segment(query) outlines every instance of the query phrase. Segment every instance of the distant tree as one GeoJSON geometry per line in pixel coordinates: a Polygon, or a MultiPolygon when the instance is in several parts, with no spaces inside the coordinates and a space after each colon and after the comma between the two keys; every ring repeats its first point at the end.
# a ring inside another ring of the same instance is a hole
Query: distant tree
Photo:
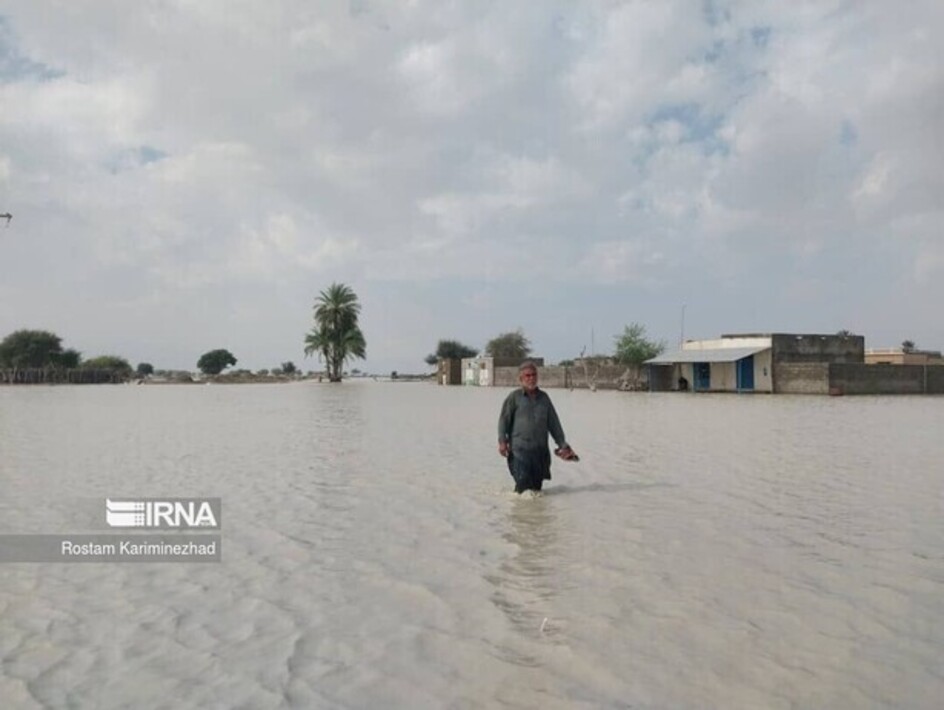
{"type": "Polygon", "coordinates": [[[259,369],[256,374],[259,376],[268,376],[271,372],[267,369],[259,369]]]}
{"type": "Polygon", "coordinates": [[[89,369],[117,369],[133,371],[133,369],[129,362],[124,358],[112,355],[103,355],[88,359],[82,362],[82,367],[89,369]]]}
{"type": "Polygon", "coordinates": [[[199,359],[197,363],[198,369],[203,373],[209,375],[216,375],[221,373],[226,367],[237,364],[237,360],[227,349],[216,349],[204,353],[199,359]]]}
{"type": "Polygon", "coordinates": [[[146,377],[154,374],[154,368],[152,364],[144,362],[137,364],[136,372],[139,377],[146,377]]]}
{"type": "Polygon", "coordinates": [[[915,342],[909,339],[907,339],[902,342],[901,346],[903,353],[911,353],[915,351],[916,347],[915,342]]]}
{"type": "Polygon", "coordinates": [[[646,329],[642,324],[633,323],[624,327],[623,334],[614,336],[615,344],[615,357],[618,362],[626,366],[631,379],[633,390],[638,387],[639,374],[643,363],[647,360],[657,356],[665,350],[666,346],[665,341],[653,341],[646,338],[646,329]]]}
{"type": "Polygon", "coordinates": [[[836,334],[837,336],[844,337],[849,337],[854,335],[854,334],[851,330],[845,329],[840,329],[836,334]]]}
{"type": "Polygon", "coordinates": [[[23,369],[51,367],[59,364],[58,358],[63,354],[60,337],[49,331],[29,330],[24,329],[13,332],[0,341],[0,367],[23,369]]]}
{"type": "Polygon", "coordinates": [[[346,285],[333,283],[329,288],[321,292],[315,302],[314,313],[315,325],[305,340],[305,356],[315,353],[325,362],[330,382],[341,382],[345,360],[366,357],[366,342],[358,323],[360,307],[356,294],[346,285]]]}
{"type": "Polygon", "coordinates": [[[567,367],[573,367],[574,365],[574,360],[570,359],[566,359],[561,361],[557,364],[560,366],[567,367]]]}
{"type": "Polygon", "coordinates": [[[391,376],[390,376],[392,380],[398,379],[398,372],[395,370],[391,372],[391,376]]]}
{"type": "Polygon", "coordinates": [[[118,356],[106,355],[88,359],[81,364],[82,369],[95,370],[109,370],[124,378],[130,377],[133,372],[133,368],[127,360],[118,356]]]}
{"type": "Polygon", "coordinates": [[[297,368],[293,362],[289,361],[281,363],[281,370],[284,374],[289,375],[293,375],[298,372],[297,368]]]}
{"type": "Polygon", "coordinates": [[[639,366],[644,362],[662,353],[665,349],[666,345],[664,341],[652,341],[646,338],[646,329],[642,324],[633,323],[624,327],[624,332],[614,337],[615,343],[615,359],[622,364],[639,366]]]}
{"type": "Polygon", "coordinates": [[[520,328],[515,331],[503,333],[489,341],[485,347],[485,354],[490,357],[513,358],[526,358],[531,352],[531,345],[529,340],[525,336],[520,328]]]}
{"type": "Polygon", "coordinates": [[[59,354],[53,357],[53,363],[55,367],[66,370],[79,368],[81,364],[81,353],[74,349],[70,348],[63,351],[59,354]]]}
{"type": "Polygon", "coordinates": [[[459,359],[475,357],[479,352],[473,348],[455,340],[439,340],[435,353],[428,355],[424,361],[430,365],[436,365],[440,359],[459,359]]]}

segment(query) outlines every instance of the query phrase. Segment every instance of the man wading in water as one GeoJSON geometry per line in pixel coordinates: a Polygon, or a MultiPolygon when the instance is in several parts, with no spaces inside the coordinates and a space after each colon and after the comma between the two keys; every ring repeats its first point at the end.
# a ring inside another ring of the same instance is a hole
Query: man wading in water
{"type": "Polygon", "coordinates": [[[531,361],[525,361],[519,368],[519,380],[521,387],[508,395],[503,404],[498,423],[498,453],[507,459],[509,470],[515,481],[515,492],[521,493],[527,490],[541,491],[544,480],[550,480],[550,452],[547,444],[549,433],[559,448],[554,452],[564,460],[580,460],[567,443],[556,411],[548,395],[537,387],[538,377],[536,365],[531,361]]]}

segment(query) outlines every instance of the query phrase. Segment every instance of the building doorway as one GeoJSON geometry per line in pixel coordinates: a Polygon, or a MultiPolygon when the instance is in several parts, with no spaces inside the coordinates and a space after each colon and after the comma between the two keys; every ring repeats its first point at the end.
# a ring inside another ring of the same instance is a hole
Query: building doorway
{"type": "Polygon", "coordinates": [[[754,391],[754,356],[752,355],[737,361],[736,366],[737,391],[754,391]]]}
{"type": "Polygon", "coordinates": [[[697,362],[693,364],[693,377],[694,381],[693,388],[696,391],[706,391],[710,390],[710,363],[697,362]]]}

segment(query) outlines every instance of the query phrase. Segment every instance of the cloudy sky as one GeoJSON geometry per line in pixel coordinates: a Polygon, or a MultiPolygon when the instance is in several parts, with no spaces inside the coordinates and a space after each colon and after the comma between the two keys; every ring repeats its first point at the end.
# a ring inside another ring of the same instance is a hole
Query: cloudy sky
{"type": "Polygon", "coordinates": [[[193,368],[202,351],[225,346],[252,370],[291,359],[306,369],[317,366],[301,354],[315,296],[335,280],[350,285],[362,300],[369,372],[420,372],[439,338],[456,338],[477,348],[500,332],[522,327],[538,353],[553,362],[589,350],[606,353],[625,324],[639,322],[672,347],[686,339],[736,332],[833,332],[845,328],[866,336],[866,347],[896,346],[907,337],[922,347],[944,349],[944,4],[938,0],[774,2],[733,1],[541,2],[150,0],[0,0],[0,211],[14,213],[8,229],[0,225],[0,337],[22,327],[53,330],[86,356],[113,353],[162,368],[193,368]]]}

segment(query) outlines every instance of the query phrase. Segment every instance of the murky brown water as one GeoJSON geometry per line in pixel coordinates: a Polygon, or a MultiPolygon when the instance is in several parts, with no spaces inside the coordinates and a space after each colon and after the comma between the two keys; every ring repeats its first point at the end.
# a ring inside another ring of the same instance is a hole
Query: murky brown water
{"type": "Polygon", "coordinates": [[[547,495],[527,500],[510,494],[511,480],[495,450],[495,422],[504,390],[361,382],[340,385],[0,388],[0,510],[3,532],[71,532],[73,501],[110,496],[221,496],[225,561],[219,565],[9,564],[0,567],[0,693],[6,707],[345,707],[938,708],[944,680],[944,398],[807,398],[550,391],[581,463],[557,463],[547,495]]]}

